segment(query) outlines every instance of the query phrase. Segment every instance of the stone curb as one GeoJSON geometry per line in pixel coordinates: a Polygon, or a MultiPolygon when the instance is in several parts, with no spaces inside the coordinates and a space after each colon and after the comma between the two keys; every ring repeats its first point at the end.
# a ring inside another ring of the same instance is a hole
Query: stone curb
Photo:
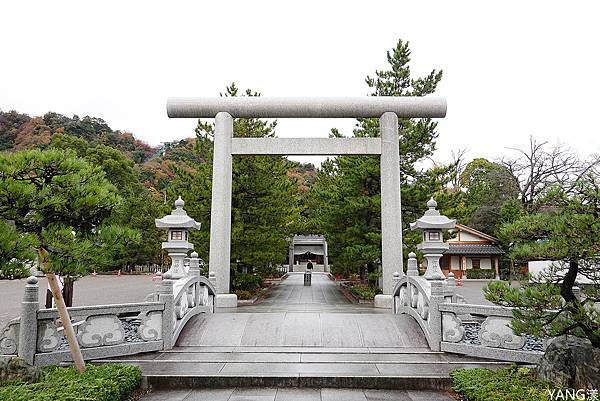
{"type": "Polygon", "coordinates": [[[376,376],[243,376],[186,376],[148,375],[145,379],[150,387],[158,389],[213,388],[248,387],[279,387],[332,388],[394,389],[401,390],[450,390],[452,386],[452,378],[443,376],[419,377],[376,376]]]}

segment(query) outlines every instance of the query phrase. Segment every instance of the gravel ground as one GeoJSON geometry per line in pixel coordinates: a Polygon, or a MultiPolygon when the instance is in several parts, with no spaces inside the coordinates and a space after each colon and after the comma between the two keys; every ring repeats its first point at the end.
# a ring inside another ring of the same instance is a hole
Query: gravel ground
{"type": "MultiPolygon", "coordinates": [[[[136,302],[144,301],[146,295],[154,290],[155,283],[150,275],[117,276],[94,276],[87,276],[75,282],[74,287],[74,306],[136,302]]],[[[0,280],[0,322],[0,331],[4,328],[10,319],[19,316],[20,310],[20,305],[25,285],[25,279],[20,280],[0,280]]],[[[40,277],[38,282],[40,289],[39,294],[40,308],[44,308],[47,285],[47,279],[40,277]]]]}

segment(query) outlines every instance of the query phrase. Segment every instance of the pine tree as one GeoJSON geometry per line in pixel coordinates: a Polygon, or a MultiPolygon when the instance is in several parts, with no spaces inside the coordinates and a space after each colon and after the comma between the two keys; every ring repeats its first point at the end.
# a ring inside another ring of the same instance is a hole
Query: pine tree
{"type": "Polygon", "coordinates": [[[600,313],[597,307],[600,297],[600,183],[596,174],[590,174],[577,182],[573,190],[569,194],[562,188],[556,188],[540,200],[545,206],[541,211],[523,215],[501,227],[500,234],[506,243],[512,242],[511,257],[518,261],[526,262],[530,260],[550,260],[555,261],[547,271],[529,281],[523,282],[518,288],[510,287],[504,282],[491,283],[486,290],[486,298],[495,303],[516,308],[513,314],[512,326],[517,334],[526,333],[542,337],[553,337],[570,334],[589,339],[594,347],[600,347],[600,313]],[[581,294],[577,297],[574,288],[581,278],[589,280],[581,290],[581,294]]]}
{"type": "Polygon", "coordinates": [[[56,279],[56,274],[61,274],[67,283],[79,275],[86,274],[95,264],[108,259],[107,249],[115,250],[110,246],[103,245],[112,239],[109,234],[119,232],[121,241],[131,233],[127,229],[121,230],[103,225],[121,200],[115,188],[105,177],[105,173],[99,168],[76,156],[75,152],[54,149],[45,151],[34,150],[0,154],[0,220],[12,221],[17,232],[34,238],[42,268],[48,279],[77,369],[81,372],[85,369],[66,306],[56,279]]]}
{"type": "MultiPolygon", "coordinates": [[[[328,240],[330,254],[335,272],[358,272],[365,264],[371,272],[381,256],[380,166],[379,158],[370,156],[356,157],[341,156],[328,160],[322,164],[308,200],[310,207],[314,230],[323,232],[328,240]]],[[[399,122],[401,189],[403,224],[404,228],[422,212],[428,198],[435,193],[442,191],[447,172],[444,168],[427,171],[420,170],[415,164],[435,151],[436,130],[437,124],[430,119],[413,119],[401,118],[399,122]]],[[[411,78],[409,43],[399,40],[395,48],[387,52],[388,69],[376,71],[375,77],[367,77],[366,82],[373,96],[424,96],[435,92],[443,73],[434,69],[425,77],[411,78]]],[[[353,131],[354,137],[379,137],[379,120],[375,118],[358,120],[357,127],[353,131]]],[[[330,136],[335,137],[343,136],[334,128],[330,136]]],[[[415,241],[410,234],[405,238],[405,244],[415,241]]]]}
{"type": "MultiPolygon", "coordinates": [[[[285,158],[278,156],[237,156],[233,158],[231,259],[232,267],[239,260],[240,264],[255,268],[262,275],[272,272],[275,266],[283,262],[287,254],[288,239],[295,231],[300,218],[299,197],[299,184],[288,173],[294,165],[285,158]]],[[[201,162],[191,164],[193,171],[177,170],[178,178],[168,190],[171,197],[182,196],[186,201],[186,208],[191,216],[202,223],[202,229],[193,235],[197,250],[203,259],[208,260],[209,241],[212,168],[212,155],[214,124],[203,121],[199,121],[196,131],[197,138],[196,149],[201,162]]],[[[234,137],[275,137],[276,122],[268,122],[257,119],[234,119],[234,137]]],[[[239,96],[238,88],[233,83],[222,96],[239,96]]],[[[258,96],[261,94],[247,90],[244,96],[258,96]]]]}

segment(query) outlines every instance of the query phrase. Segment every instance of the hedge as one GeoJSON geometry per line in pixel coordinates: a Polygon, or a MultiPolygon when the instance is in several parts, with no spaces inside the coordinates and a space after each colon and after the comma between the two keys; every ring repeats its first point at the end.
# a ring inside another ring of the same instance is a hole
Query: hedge
{"type": "Polygon", "coordinates": [[[535,379],[533,370],[525,368],[519,368],[514,366],[512,367],[494,370],[480,368],[462,369],[457,369],[450,373],[454,382],[453,389],[464,396],[470,401],[546,401],[550,400],[548,390],[549,386],[540,382],[535,379]]]}
{"type": "Polygon", "coordinates": [[[30,384],[20,383],[0,387],[0,400],[11,401],[56,401],[60,400],[77,401],[120,401],[139,386],[141,379],[141,372],[138,367],[130,365],[106,364],[108,365],[87,365],[84,374],[78,374],[73,367],[65,368],[54,366],[44,368],[42,379],[38,383],[30,384]]]}
{"type": "Polygon", "coordinates": [[[377,293],[375,289],[371,287],[362,285],[357,285],[349,287],[350,291],[359,298],[365,300],[373,300],[376,294],[377,293]]]}
{"type": "Polygon", "coordinates": [[[493,269],[470,269],[466,271],[466,278],[469,279],[494,279],[495,277],[495,270],[493,269]]]}

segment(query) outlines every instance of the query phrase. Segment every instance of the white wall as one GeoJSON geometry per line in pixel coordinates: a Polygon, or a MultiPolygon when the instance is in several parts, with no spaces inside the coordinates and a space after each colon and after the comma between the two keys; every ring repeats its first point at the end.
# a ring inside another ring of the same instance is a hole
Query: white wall
{"type": "MultiPolygon", "coordinates": [[[[564,267],[564,275],[569,267],[564,263],[547,260],[545,261],[534,261],[528,262],[528,266],[529,272],[533,277],[535,277],[545,270],[553,263],[561,263],[564,267]]],[[[593,281],[585,277],[578,275],[576,281],[577,283],[588,284],[594,283],[593,281]]],[[[600,269],[600,266],[597,267],[600,269]]]]}
{"type": "Polygon", "coordinates": [[[468,233],[464,231],[461,231],[460,234],[460,240],[463,241],[475,241],[479,242],[486,241],[481,238],[472,234],[468,233]]]}

